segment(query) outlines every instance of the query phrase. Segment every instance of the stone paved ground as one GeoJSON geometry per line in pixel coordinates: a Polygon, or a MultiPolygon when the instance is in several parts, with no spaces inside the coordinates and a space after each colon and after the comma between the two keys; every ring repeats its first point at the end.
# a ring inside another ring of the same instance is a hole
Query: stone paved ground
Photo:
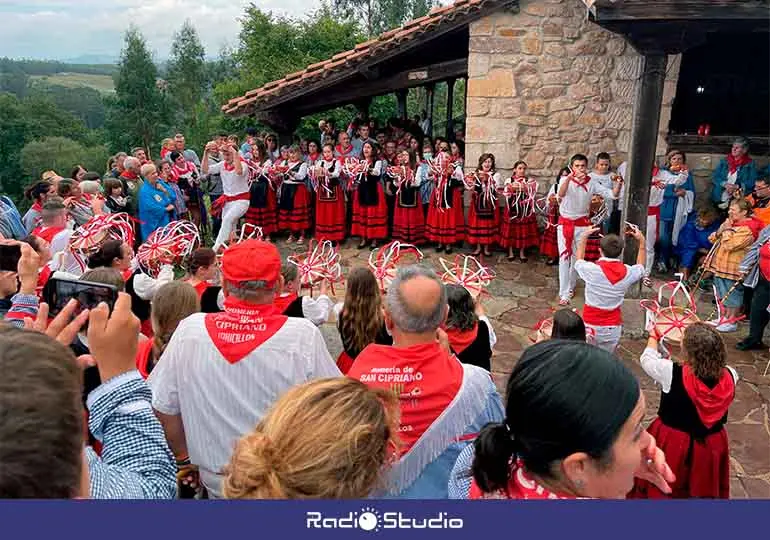
{"type": "MultiPolygon", "coordinates": [[[[770,400],[770,378],[762,375],[768,360],[768,351],[742,352],[735,350],[734,345],[747,334],[747,325],[742,324],[737,333],[726,336],[730,364],[737,369],[741,379],[737,387],[736,398],[730,410],[727,428],[731,446],[731,497],[736,498],[770,498],[770,418],[768,411],[770,400]]],[[[537,322],[546,317],[556,308],[557,272],[556,267],[549,267],[532,256],[526,265],[519,262],[509,263],[501,253],[494,253],[492,258],[484,262],[496,271],[496,277],[489,288],[490,296],[484,299],[484,306],[496,330],[498,341],[492,363],[494,380],[502,393],[506,380],[524,348],[531,344],[532,329],[537,322]]],[[[659,401],[659,391],[653,382],[640,368],[638,358],[645,345],[643,337],[644,315],[637,300],[626,300],[623,310],[626,323],[624,334],[618,353],[623,362],[637,375],[647,399],[649,420],[655,417],[659,401]]],[[[350,240],[342,252],[343,271],[366,264],[369,250],[357,251],[350,240]]],[[[334,324],[329,323],[321,328],[334,358],[342,349],[334,324]]],[[[426,261],[436,269],[440,268],[437,255],[432,248],[425,248],[426,261]]],[[[711,312],[710,302],[700,302],[700,313],[707,315],[711,312]]],[[[574,307],[582,306],[582,288],[579,284],[574,307]]],[[[338,299],[342,299],[345,287],[343,283],[335,288],[338,299]]],[[[279,246],[286,255],[286,246],[281,242],[279,246]]]]}

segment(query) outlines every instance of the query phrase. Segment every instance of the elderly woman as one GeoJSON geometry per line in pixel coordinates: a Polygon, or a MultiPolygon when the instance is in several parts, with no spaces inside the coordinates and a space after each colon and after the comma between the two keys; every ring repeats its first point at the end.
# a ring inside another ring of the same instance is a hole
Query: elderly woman
{"type": "Polygon", "coordinates": [[[752,192],[758,174],[756,166],[749,154],[749,143],[747,139],[740,137],[733,142],[730,153],[720,161],[712,176],[712,199],[721,209],[726,210],[731,199],[742,195],[736,195],[738,189],[744,197],[752,192]]]}
{"type": "MultiPolygon", "coordinates": [[[[714,274],[714,282],[719,298],[724,305],[725,317],[729,319],[736,316],[743,302],[743,286],[741,282],[743,275],[739,266],[751,246],[757,239],[762,228],[762,223],[751,216],[751,207],[746,199],[734,199],[730,204],[728,212],[728,219],[708,239],[713,243],[717,243],[714,253],[705,263],[706,269],[714,274]]],[[[716,328],[720,332],[734,332],[738,329],[735,322],[721,324],[716,328]]]]}
{"type": "Polygon", "coordinates": [[[664,197],[660,209],[660,220],[658,236],[659,246],[659,271],[663,272],[667,271],[674,246],[678,246],[679,233],[687,222],[688,216],[692,213],[694,205],[695,188],[692,176],[686,164],[686,156],[684,152],[677,150],[671,150],[667,154],[665,164],[655,176],[665,185],[664,197]],[[682,183],[680,177],[686,174],[686,180],[682,183]]]}
{"type": "Polygon", "coordinates": [[[141,167],[141,174],[144,181],[139,190],[138,196],[139,218],[143,243],[153,231],[168,224],[174,216],[174,204],[176,196],[171,187],[166,183],[160,180],[156,166],[152,164],[146,164],[141,167]]]}

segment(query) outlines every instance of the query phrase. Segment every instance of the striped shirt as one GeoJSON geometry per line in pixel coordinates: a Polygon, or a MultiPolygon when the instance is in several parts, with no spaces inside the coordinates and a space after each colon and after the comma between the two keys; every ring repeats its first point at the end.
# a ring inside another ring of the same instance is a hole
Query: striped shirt
{"type": "Polygon", "coordinates": [[[190,461],[199,467],[201,481],[212,497],[220,497],[222,468],[228,463],[237,440],[252,431],[273,403],[289,388],[316,378],[342,376],[327,349],[320,331],[307,319],[291,318],[273,335],[242,360],[232,364],[224,359],[209,336],[205,326],[205,314],[195,314],[180,323],[164,353],[147,381],[153,392],[153,406],[160,414],[181,415],[190,461]]]}

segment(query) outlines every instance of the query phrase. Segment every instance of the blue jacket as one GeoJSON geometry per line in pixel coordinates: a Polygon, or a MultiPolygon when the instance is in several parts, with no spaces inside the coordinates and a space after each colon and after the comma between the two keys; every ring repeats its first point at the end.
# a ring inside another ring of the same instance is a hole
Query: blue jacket
{"type": "MultiPolygon", "coordinates": [[[[712,181],[713,185],[711,198],[715,203],[720,204],[724,188],[729,170],[726,158],[722,158],[712,175],[712,181]]],[[[758,173],[755,162],[753,160],[746,165],[739,167],[737,173],[737,184],[740,185],[744,195],[748,195],[753,191],[755,182],[758,176],[758,173]]]]}
{"type": "Polygon", "coordinates": [[[691,268],[695,261],[696,255],[699,249],[711,249],[712,245],[708,238],[713,233],[717,231],[721,223],[721,220],[717,220],[710,225],[704,228],[700,228],[697,224],[697,219],[694,212],[679,234],[679,239],[677,249],[677,254],[679,255],[681,266],[691,268]]]}
{"type": "Polygon", "coordinates": [[[163,187],[166,191],[165,193],[159,189],[152,186],[149,181],[144,181],[138,193],[138,218],[141,223],[141,233],[143,243],[151,233],[157,229],[166,225],[172,221],[173,212],[166,211],[166,207],[170,204],[174,204],[176,197],[174,190],[165,182],[158,180],[157,184],[163,187]]]}

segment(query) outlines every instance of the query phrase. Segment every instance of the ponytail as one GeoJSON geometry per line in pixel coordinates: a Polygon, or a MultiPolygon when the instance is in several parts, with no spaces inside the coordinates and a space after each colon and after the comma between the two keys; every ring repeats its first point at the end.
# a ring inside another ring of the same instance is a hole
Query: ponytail
{"type": "Polygon", "coordinates": [[[475,456],[471,471],[474,479],[479,487],[485,492],[492,492],[505,487],[509,479],[511,461],[515,458],[516,451],[514,441],[510,435],[505,423],[489,423],[483,427],[474,444],[475,456]]]}

